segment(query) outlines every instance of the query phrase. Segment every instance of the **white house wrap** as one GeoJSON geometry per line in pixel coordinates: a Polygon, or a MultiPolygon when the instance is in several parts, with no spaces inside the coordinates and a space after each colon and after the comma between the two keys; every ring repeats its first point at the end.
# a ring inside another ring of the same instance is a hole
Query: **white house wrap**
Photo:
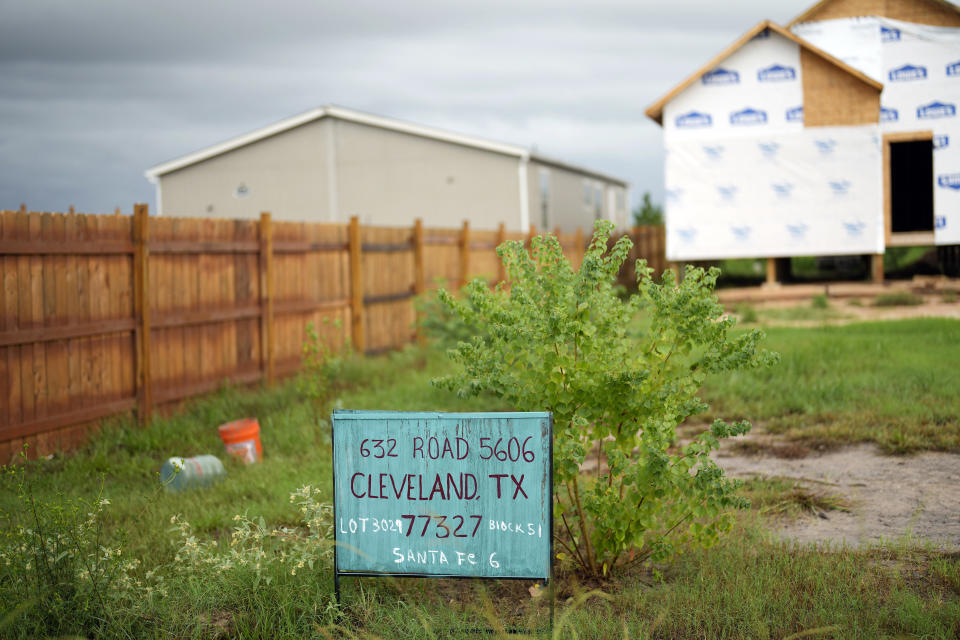
{"type": "Polygon", "coordinates": [[[880,128],[883,133],[923,130],[933,130],[934,199],[934,229],[936,245],[960,244],[960,118],[956,112],[960,101],[960,29],[923,25],[877,17],[865,17],[832,20],[795,26],[793,32],[882,82],[880,128]]]}
{"type": "MultiPolygon", "coordinates": [[[[667,258],[674,261],[748,257],[780,257],[810,255],[882,254],[886,246],[914,241],[943,245],[960,244],[960,36],[960,28],[925,25],[874,16],[800,22],[789,31],[770,22],[762,23],[648,109],[647,114],[663,125],[665,145],[667,258]],[[925,230],[906,238],[891,221],[891,165],[891,143],[919,140],[932,156],[932,215],[925,230]]],[[[960,25],[960,9],[933,7],[951,15],[949,22],[960,25]]],[[[824,1],[801,17],[833,10],[824,1]]],[[[911,0],[919,6],[936,0],[911,0]]]]}

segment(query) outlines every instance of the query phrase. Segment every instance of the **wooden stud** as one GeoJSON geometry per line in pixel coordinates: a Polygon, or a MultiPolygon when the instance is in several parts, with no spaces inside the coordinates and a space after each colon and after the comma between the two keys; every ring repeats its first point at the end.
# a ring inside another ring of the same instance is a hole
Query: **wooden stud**
{"type": "Polygon", "coordinates": [[[134,275],[134,313],[136,324],[135,332],[137,361],[136,365],[137,413],[139,423],[144,427],[149,424],[152,407],[152,385],[150,359],[151,344],[149,258],[149,213],[147,204],[134,204],[133,240],[135,244],[134,275]]]}
{"type": "Polygon", "coordinates": [[[365,353],[365,346],[364,305],[363,301],[364,287],[362,267],[362,240],[358,216],[352,216],[349,223],[349,255],[351,302],[351,321],[353,348],[356,353],[365,353]]]}
{"type": "Polygon", "coordinates": [[[888,136],[884,135],[882,145],[882,171],[883,193],[884,221],[884,247],[890,246],[892,230],[892,192],[891,159],[891,143],[888,136]]]}
{"type": "Polygon", "coordinates": [[[469,279],[470,257],[470,227],[469,220],[464,220],[461,230],[460,241],[460,254],[459,275],[458,290],[466,285],[469,279]]]}
{"type": "Polygon", "coordinates": [[[765,284],[768,286],[775,286],[779,284],[777,278],[777,258],[768,257],[766,260],[766,280],[765,284]]]}
{"type": "Polygon", "coordinates": [[[870,269],[872,282],[879,284],[884,283],[884,254],[870,254],[870,269]]]}
{"type": "Polygon", "coordinates": [[[274,296],[273,251],[273,233],[271,216],[270,212],[262,212],[260,218],[260,289],[261,317],[261,371],[268,385],[272,385],[274,381],[275,338],[274,309],[273,305],[274,296]]]}

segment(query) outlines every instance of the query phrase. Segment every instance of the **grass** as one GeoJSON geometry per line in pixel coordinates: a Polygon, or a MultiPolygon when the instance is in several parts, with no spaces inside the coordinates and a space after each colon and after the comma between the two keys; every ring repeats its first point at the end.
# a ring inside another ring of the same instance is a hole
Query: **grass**
{"type": "Polygon", "coordinates": [[[829,305],[825,296],[816,296],[809,305],[796,305],[785,307],[776,307],[758,308],[747,303],[740,303],[734,307],[734,311],[742,324],[761,325],[792,323],[800,323],[809,324],[824,323],[828,321],[848,318],[849,316],[829,305]]]}
{"type": "MultiPolygon", "coordinates": [[[[109,505],[105,535],[114,542],[126,530],[124,554],[142,559],[143,569],[160,566],[170,591],[133,622],[104,626],[101,637],[414,638],[476,638],[476,629],[543,628],[548,613],[546,598],[530,596],[528,583],[427,580],[344,580],[345,609],[333,607],[331,569],[324,564],[292,575],[284,570],[256,576],[249,572],[191,573],[174,563],[176,534],[171,532],[170,516],[180,514],[192,523],[199,540],[229,539],[236,513],[264,519],[267,527],[295,524],[299,515],[287,495],[302,484],[316,485],[328,501],[331,487],[329,427],[289,381],[271,390],[228,389],[199,400],[143,430],[117,419],[81,452],[27,464],[35,497],[93,497],[102,482],[109,505]],[[229,462],[227,479],[210,489],[173,494],[158,489],[157,471],[166,456],[223,452],[215,426],[246,414],[259,417],[265,458],[250,468],[229,462]]],[[[960,630],[960,556],[905,541],[856,550],[840,547],[802,547],[775,541],[764,532],[769,518],[791,518],[847,506],[828,490],[808,489],[785,477],[747,481],[744,491],[754,506],[738,520],[735,532],[713,549],[687,551],[674,565],[642,567],[601,583],[579,584],[573,575],[559,576],[557,638],[785,638],[802,632],[818,638],[899,637],[955,638],[960,630]]],[[[752,417],[793,437],[820,438],[840,442],[871,437],[891,450],[957,449],[960,378],[950,367],[960,353],[960,321],[915,320],[900,322],[811,329],[770,328],[768,346],[784,354],[778,368],[710,380],[705,393],[719,415],[752,417]]],[[[507,408],[490,399],[461,399],[428,385],[450,365],[438,351],[412,349],[385,357],[350,361],[341,375],[339,404],[354,408],[463,410],[507,408]]],[[[33,636],[22,624],[24,611],[5,599],[0,585],[0,637],[33,636]]],[[[11,509],[15,495],[0,490],[0,507],[11,509]]],[[[1,522],[0,534],[12,524],[1,522]]]]}
{"type": "Polygon", "coordinates": [[[879,307],[902,306],[915,306],[923,303],[923,298],[915,294],[907,292],[891,292],[893,293],[882,294],[875,297],[873,305],[879,307]]]}
{"type": "Polygon", "coordinates": [[[921,319],[810,328],[768,327],[766,347],[781,353],[782,362],[774,368],[739,372],[709,378],[703,391],[713,414],[727,418],[745,417],[762,424],[768,431],[796,439],[832,444],[873,441],[892,454],[923,450],[960,451],[960,371],[954,366],[960,355],[960,322],[952,319],[921,319]]]}
{"type": "Polygon", "coordinates": [[[849,511],[850,505],[844,498],[823,488],[812,489],[791,478],[779,477],[758,477],[745,481],[742,491],[744,496],[750,499],[752,507],[761,514],[783,518],[793,518],[803,515],[818,515],[830,511],[849,511]]]}

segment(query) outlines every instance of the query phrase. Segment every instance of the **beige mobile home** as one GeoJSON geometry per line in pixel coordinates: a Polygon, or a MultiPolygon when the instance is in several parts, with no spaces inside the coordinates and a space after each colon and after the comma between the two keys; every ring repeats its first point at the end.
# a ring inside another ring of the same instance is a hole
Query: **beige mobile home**
{"type": "Polygon", "coordinates": [[[243,218],[256,218],[263,210],[282,220],[343,222],[356,215],[363,224],[409,226],[416,217],[431,227],[455,227],[467,219],[477,229],[494,229],[503,221],[509,230],[589,229],[596,218],[612,219],[620,228],[628,225],[626,181],[537,155],[522,147],[475,138],[336,107],[322,107],[147,170],[146,175],[156,186],[159,215],[243,218]]]}

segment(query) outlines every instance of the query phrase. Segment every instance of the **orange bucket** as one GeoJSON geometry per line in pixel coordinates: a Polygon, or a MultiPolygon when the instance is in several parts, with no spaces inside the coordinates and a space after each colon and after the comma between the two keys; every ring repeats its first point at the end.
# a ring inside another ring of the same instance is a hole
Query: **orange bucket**
{"type": "Polygon", "coordinates": [[[218,431],[228,453],[246,463],[255,463],[262,459],[262,448],[260,440],[260,427],[257,418],[245,418],[220,425],[218,431]]]}

